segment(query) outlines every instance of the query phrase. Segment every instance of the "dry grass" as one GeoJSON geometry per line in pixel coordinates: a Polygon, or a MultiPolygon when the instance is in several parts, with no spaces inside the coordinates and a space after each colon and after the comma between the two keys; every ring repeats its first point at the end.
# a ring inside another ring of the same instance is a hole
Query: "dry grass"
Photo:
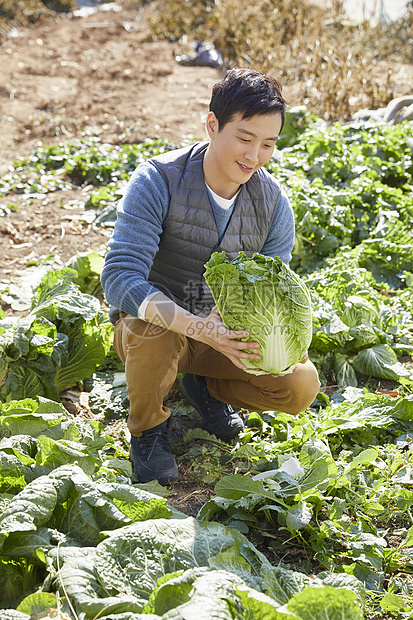
{"type": "MultiPolygon", "coordinates": [[[[205,40],[213,43],[223,54],[226,67],[245,66],[268,72],[278,78],[284,86],[290,105],[306,104],[309,111],[330,121],[350,119],[353,113],[361,108],[375,109],[386,105],[395,95],[407,94],[413,81],[413,0],[404,19],[386,26],[371,27],[368,23],[354,24],[343,18],[342,0],[332,0],[331,8],[325,8],[325,1],[315,5],[308,0],[255,0],[249,3],[242,3],[238,0],[156,0],[151,4],[146,0],[117,0],[129,9],[145,6],[149,11],[147,39],[160,38],[180,43],[181,52],[185,51],[182,40],[205,40]],[[405,66],[405,90],[395,80],[395,67],[405,66]]],[[[27,26],[43,16],[73,10],[77,0],[0,0],[0,32],[14,23],[19,27],[27,26]]]]}
{"type": "Polygon", "coordinates": [[[186,38],[212,41],[223,54],[227,66],[247,66],[270,73],[279,79],[288,89],[290,104],[306,103],[310,111],[329,120],[348,120],[356,110],[364,107],[375,108],[384,106],[393,98],[392,67],[396,62],[411,62],[413,57],[413,8],[404,20],[388,27],[372,27],[367,23],[355,25],[343,18],[342,1],[335,0],[331,9],[298,0],[260,0],[244,5],[237,0],[158,0],[149,26],[153,37],[178,41],[186,38]]]}
{"type": "Polygon", "coordinates": [[[52,16],[58,12],[68,12],[76,9],[76,0],[0,0],[0,30],[8,30],[12,24],[18,27],[25,27],[36,22],[40,18],[46,16],[52,16]]]}
{"type": "Polygon", "coordinates": [[[33,0],[29,2],[25,2],[25,0],[0,0],[0,29],[7,29],[12,23],[18,27],[27,26],[27,25],[36,21],[43,15],[50,14],[50,12],[40,0],[33,0]]]}

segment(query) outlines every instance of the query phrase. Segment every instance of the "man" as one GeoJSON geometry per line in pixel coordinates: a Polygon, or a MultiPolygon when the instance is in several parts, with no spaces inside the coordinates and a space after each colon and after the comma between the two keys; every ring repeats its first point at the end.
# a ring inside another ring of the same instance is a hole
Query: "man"
{"type": "Polygon", "coordinates": [[[277,81],[265,74],[247,69],[232,69],[213,89],[206,126],[209,141],[169,152],[141,164],[133,174],[118,209],[118,216],[102,275],[102,281],[108,302],[120,310],[120,318],[116,321],[114,346],[125,366],[130,404],[128,427],[131,433],[131,458],[140,481],[158,480],[163,485],[178,480],[178,469],[167,439],[170,410],[162,404],[179,372],[187,373],[180,382],[181,393],[200,413],[207,431],[226,441],[234,438],[244,426],[234,407],[260,411],[277,410],[296,415],[310,405],[319,390],[317,371],[307,358],[290,374],[280,377],[268,375],[255,376],[245,372],[244,359],[259,359],[259,343],[249,343],[248,348],[255,352],[247,354],[242,351],[246,344],[238,339],[248,336],[248,332],[227,330],[212,302],[203,278],[204,265],[214,251],[224,251],[231,260],[242,250],[249,256],[256,252],[279,257],[286,263],[290,262],[294,238],[294,218],[288,199],[276,180],[261,167],[269,161],[283,125],[286,104],[277,81]]]}

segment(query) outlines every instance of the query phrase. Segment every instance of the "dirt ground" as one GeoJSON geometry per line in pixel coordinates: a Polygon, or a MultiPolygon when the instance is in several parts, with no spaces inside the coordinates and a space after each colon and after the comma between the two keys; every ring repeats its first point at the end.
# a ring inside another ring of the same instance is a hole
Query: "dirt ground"
{"type": "MultiPolygon", "coordinates": [[[[175,61],[174,45],[164,42],[142,42],[146,30],[144,9],[99,11],[88,17],[63,16],[58,19],[43,19],[28,29],[19,31],[13,30],[0,43],[0,175],[5,174],[16,159],[30,154],[39,142],[49,143],[82,136],[85,126],[93,127],[103,142],[117,144],[125,142],[140,142],[147,138],[166,137],[179,146],[187,137],[204,138],[203,118],[207,108],[211,87],[220,77],[219,70],[208,67],[183,67],[175,61]]],[[[82,208],[74,206],[73,201],[86,199],[83,190],[50,193],[36,198],[29,204],[17,195],[2,200],[3,205],[12,202],[18,205],[18,211],[0,219],[0,272],[9,279],[31,259],[56,253],[63,262],[79,251],[104,248],[111,231],[86,224],[81,218],[82,208]]]]}

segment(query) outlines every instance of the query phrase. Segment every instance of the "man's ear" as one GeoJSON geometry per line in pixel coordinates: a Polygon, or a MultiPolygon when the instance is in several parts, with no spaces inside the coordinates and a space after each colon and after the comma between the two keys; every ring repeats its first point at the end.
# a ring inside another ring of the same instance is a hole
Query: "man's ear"
{"type": "Polygon", "coordinates": [[[208,135],[210,139],[212,139],[218,134],[219,128],[219,123],[217,118],[214,112],[210,111],[207,116],[206,121],[206,130],[208,135]]]}

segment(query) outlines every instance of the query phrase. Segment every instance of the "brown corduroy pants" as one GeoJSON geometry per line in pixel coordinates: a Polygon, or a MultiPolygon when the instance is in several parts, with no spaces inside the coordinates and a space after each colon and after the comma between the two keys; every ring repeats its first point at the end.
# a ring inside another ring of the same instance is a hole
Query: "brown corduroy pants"
{"type": "Polygon", "coordinates": [[[123,313],[115,326],[114,347],[125,367],[130,405],[128,420],[128,427],[132,435],[140,436],[142,431],[152,428],[170,417],[170,411],[163,403],[175,380],[178,372],[186,372],[204,376],[210,393],[217,399],[233,406],[253,411],[275,410],[295,415],[303,411],[312,403],[320,388],[317,370],[309,360],[303,364],[299,364],[295,372],[279,377],[264,375],[257,376],[239,369],[225,356],[207,345],[123,313]]]}

